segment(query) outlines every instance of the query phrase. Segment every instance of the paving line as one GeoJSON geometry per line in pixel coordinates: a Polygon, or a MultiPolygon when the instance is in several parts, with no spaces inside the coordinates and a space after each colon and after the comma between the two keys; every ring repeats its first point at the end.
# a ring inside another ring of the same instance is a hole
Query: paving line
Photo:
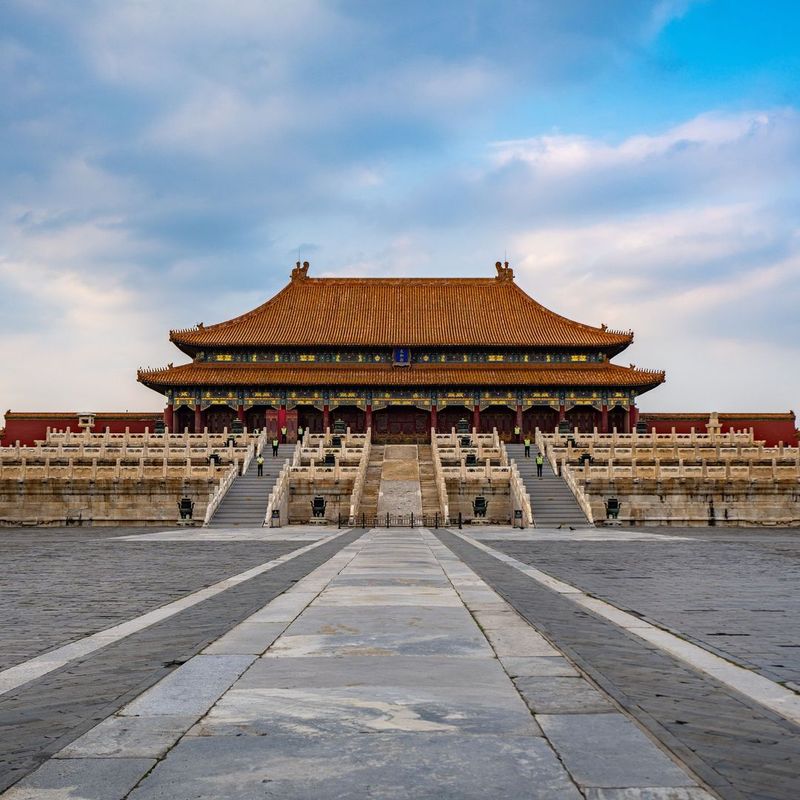
{"type": "Polygon", "coordinates": [[[0,672],[0,696],[66,665],[71,661],[85,656],[177,614],[197,604],[266,572],[348,533],[351,529],[346,529],[308,545],[218,582],[144,614],[30,659],[0,672]]]}
{"type": "Polygon", "coordinates": [[[581,590],[554,577],[490,547],[456,530],[447,529],[450,533],[532,578],[540,584],[653,645],[701,672],[707,674],[796,724],[800,724],[800,695],[781,685],[748,669],[735,664],[617,607],[602,600],[590,596],[581,590]]]}

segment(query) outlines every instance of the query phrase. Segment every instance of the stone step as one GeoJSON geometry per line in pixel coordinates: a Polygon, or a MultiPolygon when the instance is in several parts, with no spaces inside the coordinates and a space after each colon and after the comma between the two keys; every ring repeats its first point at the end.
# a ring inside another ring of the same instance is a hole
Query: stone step
{"type": "Polygon", "coordinates": [[[530,459],[524,457],[524,444],[508,444],[507,448],[508,454],[516,462],[519,473],[529,497],[535,524],[540,527],[579,526],[587,525],[588,521],[572,491],[562,478],[554,473],[547,459],[543,463],[542,477],[538,478],[535,460],[538,450],[537,445],[532,445],[530,459]]]}
{"type": "Polygon", "coordinates": [[[358,517],[372,518],[376,517],[381,475],[384,456],[384,447],[380,445],[372,445],[363,490],[357,513],[358,517]]]}
{"type": "Polygon", "coordinates": [[[264,455],[263,475],[258,477],[256,460],[253,459],[246,474],[236,478],[223,499],[210,523],[210,527],[233,527],[248,526],[257,527],[263,524],[270,495],[285,462],[293,454],[294,444],[279,445],[279,455],[276,459],[271,456],[271,447],[265,448],[264,455]]]}

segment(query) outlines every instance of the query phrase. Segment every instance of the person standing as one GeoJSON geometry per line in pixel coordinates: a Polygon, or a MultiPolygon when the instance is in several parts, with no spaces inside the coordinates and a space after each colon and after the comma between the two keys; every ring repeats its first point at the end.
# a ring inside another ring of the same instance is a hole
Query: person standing
{"type": "Polygon", "coordinates": [[[264,460],[263,455],[259,454],[257,458],[257,476],[263,476],[263,470],[264,460]]]}
{"type": "Polygon", "coordinates": [[[298,426],[297,433],[297,440],[302,443],[304,431],[302,426],[298,426]]]}
{"type": "Polygon", "coordinates": [[[514,437],[516,442],[519,443],[521,439],[521,429],[519,425],[515,425],[514,430],[514,437]]]}
{"type": "Polygon", "coordinates": [[[280,431],[281,435],[281,439],[282,443],[286,443],[287,441],[287,428],[284,424],[284,426],[282,426],[280,431]]]}
{"type": "Polygon", "coordinates": [[[279,444],[279,440],[277,436],[272,439],[272,454],[273,458],[278,457],[279,444]]]}
{"type": "Polygon", "coordinates": [[[531,440],[528,435],[524,440],[524,458],[530,458],[530,454],[531,440]]]}
{"type": "Polygon", "coordinates": [[[543,456],[541,452],[538,452],[535,460],[536,464],[537,476],[540,480],[543,475],[543,466],[544,460],[543,456]]]}

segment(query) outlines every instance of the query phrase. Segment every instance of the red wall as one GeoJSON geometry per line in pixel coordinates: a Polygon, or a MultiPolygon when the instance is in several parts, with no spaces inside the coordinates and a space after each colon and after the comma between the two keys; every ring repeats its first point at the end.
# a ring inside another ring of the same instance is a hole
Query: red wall
{"type": "MultiPolygon", "coordinates": [[[[794,446],[798,444],[797,424],[794,411],[783,414],[719,414],[719,419],[723,432],[727,432],[732,428],[738,431],[753,428],[756,440],[765,442],[767,446],[775,446],[781,441],[785,444],[794,446]]],[[[650,413],[641,412],[640,419],[648,424],[648,428],[655,428],[658,433],[669,433],[674,426],[677,433],[690,433],[693,426],[697,433],[705,433],[710,414],[650,413]]]]}
{"type": "MultiPolygon", "coordinates": [[[[69,427],[74,431],[79,431],[77,413],[35,412],[18,413],[8,411],[5,416],[5,430],[1,443],[6,446],[15,444],[18,439],[22,445],[30,445],[45,438],[47,428],[63,430],[69,427]]],[[[740,430],[754,429],[755,439],[765,441],[768,446],[773,446],[781,442],[795,446],[798,442],[795,413],[791,412],[780,414],[720,414],[719,418],[724,432],[732,428],[740,430]]],[[[153,429],[156,420],[163,420],[163,412],[96,413],[93,431],[102,432],[107,427],[114,433],[123,433],[126,427],[132,432],[144,432],[145,428],[153,429]]],[[[669,433],[673,427],[680,433],[689,433],[693,426],[697,432],[705,433],[709,414],[651,413],[641,412],[640,420],[647,422],[649,428],[655,427],[658,433],[669,433]]],[[[290,440],[294,438],[297,422],[296,417],[287,411],[287,427],[291,427],[290,440]]],[[[277,431],[277,411],[267,422],[270,432],[277,431]]]]}
{"type": "MultiPolygon", "coordinates": [[[[16,413],[8,411],[5,416],[5,429],[2,440],[2,446],[14,445],[18,439],[21,445],[34,445],[35,440],[45,440],[47,428],[64,430],[68,427],[75,432],[80,432],[77,413],[62,413],[36,412],[16,413]]],[[[140,412],[124,413],[107,412],[95,414],[94,432],[103,432],[107,426],[112,433],[124,433],[126,427],[132,432],[144,432],[145,428],[153,429],[156,420],[163,420],[163,412],[140,412]]]]}

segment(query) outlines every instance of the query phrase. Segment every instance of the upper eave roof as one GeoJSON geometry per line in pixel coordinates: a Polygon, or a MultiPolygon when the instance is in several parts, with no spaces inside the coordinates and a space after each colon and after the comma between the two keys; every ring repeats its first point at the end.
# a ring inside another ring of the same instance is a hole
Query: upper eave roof
{"type": "Polygon", "coordinates": [[[481,346],[601,348],[616,354],[634,340],[631,331],[613,331],[578,323],[544,308],[514,283],[511,269],[499,266],[496,278],[307,278],[307,266],[297,266],[288,285],[263,305],[232,320],[205,327],[171,331],[170,339],[187,352],[217,347],[270,347],[481,346]]]}
{"type": "Polygon", "coordinates": [[[138,380],[151,388],[159,390],[183,386],[304,386],[320,388],[331,386],[420,386],[534,386],[565,387],[574,386],[635,388],[641,390],[653,388],[666,380],[664,372],[638,369],[609,363],[587,364],[502,364],[498,365],[448,364],[418,364],[408,367],[395,367],[384,365],[275,364],[271,365],[214,362],[195,362],[175,367],[138,371],[138,380]]]}

